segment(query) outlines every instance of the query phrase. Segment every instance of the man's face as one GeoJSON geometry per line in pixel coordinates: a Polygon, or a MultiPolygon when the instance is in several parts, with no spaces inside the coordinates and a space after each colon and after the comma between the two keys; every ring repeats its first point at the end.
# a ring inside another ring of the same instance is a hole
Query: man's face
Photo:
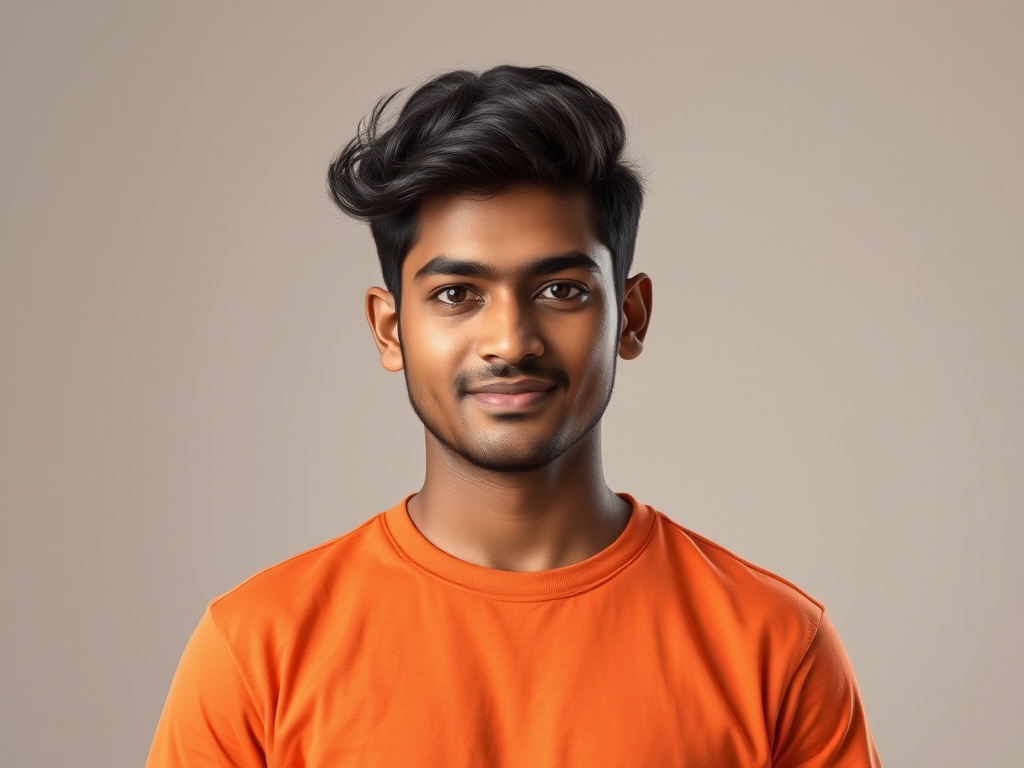
{"type": "Polygon", "coordinates": [[[428,431],[444,446],[477,466],[500,471],[523,471],[544,466],[567,451],[597,425],[610,399],[615,372],[619,317],[610,252],[596,237],[590,200],[584,193],[560,193],[544,187],[522,186],[487,198],[448,196],[427,200],[418,211],[418,240],[407,256],[402,269],[402,297],[398,333],[410,401],[428,431]]]}

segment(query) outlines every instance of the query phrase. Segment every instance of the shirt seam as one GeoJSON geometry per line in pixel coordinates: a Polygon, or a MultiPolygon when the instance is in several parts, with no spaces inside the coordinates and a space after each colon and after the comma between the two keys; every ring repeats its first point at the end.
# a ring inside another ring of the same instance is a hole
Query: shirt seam
{"type": "Polygon", "coordinates": [[[235,652],[213,614],[213,607],[217,600],[210,602],[209,608],[211,620],[218,635],[226,650],[234,668],[245,689],[250,702],[256,712],[263,730],[263,742],[260,746],[265,762],[269,767],[269,762],[266,752],[266,745],[268,741],[267,721],[254,693],[254,686],[245,673],[235,652]]]}
{"type": "Polygon", "coordinates": [[[787,579],[765,568],[747,560],[736,554],[727,548],[688,529],[660,512],[658,514],[670,524],[686,535],[706,545],[711,547],[735,560],[747,568],[791,589],[814,605],[820,611],[824,611],[824,606],[821,602],[787,579]]]}
{"type": "Polygon", "coordinates": [[[210,604],[211,608],[237,591],[252,581],[262,576],[308,555],[312,555],[322,550],[337,544],[375,522],[378,517],[382,517],[384,513],[378,513],[349,531],[259,570],[243,580],[230,589],[213,599],[210,604]]]}
{"type": "Polygon", "coordinates": [[[771,754],[774,755],[776,751],[776,737],[783,704],[786,700],[800,666],[807,657],[823,621],[825,609],[818,603],[819,613],[803,649],[792,668],[787,676],[787,680],[776,705],[774,716],[776,733],[771,734],[771,754]]]}
{"type": "MultiPolygon", "coordinates": [[[[402,559],[417,569],[443,583],[475,596],[500,602],[521,603],[557,601],[577,596],[593,590],[613,578],[638,559],[647,548],[654,535],[657,520],[654,519],[644,540],[633,555],[617,567],[595,581],[585,583],[579,587],[557,592],[538,595],[503,595],[471,587],[455,580],[437,573],[416,560],[402,548],[388,525],[385,517],[381,515],[381,521],[386,535],[392,546],[402,559]]],[[[647,507],[650,512],[655,512],[647,507]]]]}

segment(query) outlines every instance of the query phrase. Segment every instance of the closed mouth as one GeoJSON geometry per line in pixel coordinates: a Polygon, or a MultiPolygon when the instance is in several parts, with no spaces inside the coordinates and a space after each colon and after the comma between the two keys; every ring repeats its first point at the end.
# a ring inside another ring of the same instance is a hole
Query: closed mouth
{"type": "Polygon", "coordinates": [[[510,381],[498,381],[483,385],[475,385],[466,389],[468,394],[506,394],[506,395],[549,391],[555,388],[556,384],[550,381],[537,379],[522,379],[510,381]]]}

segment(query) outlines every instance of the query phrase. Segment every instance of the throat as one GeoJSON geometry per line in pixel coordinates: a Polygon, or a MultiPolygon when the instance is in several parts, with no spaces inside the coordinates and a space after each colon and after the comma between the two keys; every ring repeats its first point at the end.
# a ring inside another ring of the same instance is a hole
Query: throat
{"type": "Polygon", "coordinates": [[[492,473],[473,468],[431,465],[428,449],[428,469],[423,488],[407,502],[410,519],[423,536],[435,546],[458,559],[487,568],[510,571],[541,571],[567,566],[585,560],[611,545],[623,531],[630,517],[631,505],[609,489],[605,482],[599,456],[563,456],[559,466],[526,473],[492,473]]]}

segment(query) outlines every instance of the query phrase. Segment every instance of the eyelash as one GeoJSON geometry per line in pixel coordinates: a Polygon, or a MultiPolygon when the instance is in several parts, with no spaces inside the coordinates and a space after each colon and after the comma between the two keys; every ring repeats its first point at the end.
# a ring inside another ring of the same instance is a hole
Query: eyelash
{"type": "MultiPolygon", "coordinates": [[[[540,290],[537,295],[557,286],[566,286],[575,291],[574,295],[561,299],[553,297],[545,300],[560,302],[575,302],[585,300],[589,294],[589,290],[581,284],[567,281],[549,283],[540,290]]],[[[460,289],[470,293],[474,293],[471,288],[461,285],[450,285],[441,288],[432,294],[430,299],[446,307],[458,307],[469,301],[449,302],[443,301],[440,297],[448,291],[460,289]]]]}

